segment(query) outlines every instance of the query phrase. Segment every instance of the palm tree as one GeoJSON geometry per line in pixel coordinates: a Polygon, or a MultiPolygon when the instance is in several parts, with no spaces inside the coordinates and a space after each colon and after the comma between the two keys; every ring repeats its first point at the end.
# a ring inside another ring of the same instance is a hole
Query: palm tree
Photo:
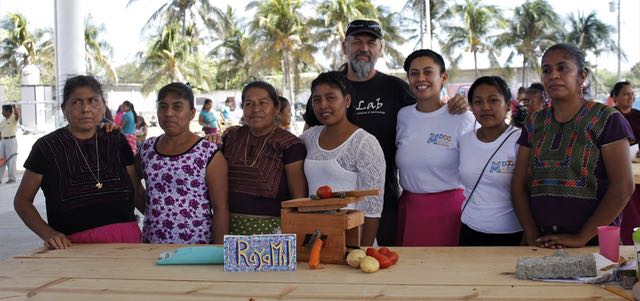
{"type": "Polygon", "coordinates": [[[118,81],[124,83],[141,83],[144,78],[144,75],[136,62],[128,62],[124,64],[116,67],[116,73],[118,77],[118,81]]]}
{"type": "Polygon", "coordinates": [[[110,44],[104,40],[99,39],[99,35],[105,31],[105,27],[104,24],[96,25],[90,14],[85,20],[85,30],[84,34],[85,38],[85,45],[87,68],[91,73],[98,73],[97,67],[100,67],[105,74],[108,80],[117,84],[118,82],[118,78],[115,70],[111,64],[109,58],[112,54],[112,48],[110,44]]]}
{"type": "MultiPolygon", "coordinates": [[[[592,12],[586,16],[579,11],[577,15],[571,14],[568,17],[569,30],[565,37],[565,42],[572,43],[584,51],[593,53],[596,61],[596,65],[590,65],[595,69],[596,75],[592,78],[594,79],[595,95],[597,96],[600,83],[597,74],[597,62],[599,55],[603,52],[617,52],[618,48],[617,43],[609,36],[615,31],[614,27],[606,24],[597,18],[596,13],[592,12]]],[[[624,53],[620,53],[625,57],[624,53]]]]}
{"type": "Polygon", "coordinates": [[[165,26],[159,34],[154,37],[146,53],[140,53],[138,54],[142,62],[141,69],[147,74],[141,90],[145,94],[155,91],[162,85],[175,81],[184,82],[188,81],[194,88],[201,90],[208,90],[209,86],[212,81],[208,71],[210,64],[200,56],[197,50],[199,40],[197,36],[193,25],[186,28],[186,35],[181,35],[181,25],[175,22],[165,26]]]}
{"type": "Polygon", "coordinates": [[[317,64],[313,55],[318,49],[313,42],[315,38],[312,33],[312,27],[304,27],[300,35],[301,41],[301,45],[292,52],[293,83],[294,94],[291,100],[293,104],[295,101],[295,95],[299,94],[302,88],[301,73],[304,72],[321,70],[322,68],[317,64]]]}
{"type": "Polygon", "coordinates": [[[249,38],[244,31],[242,19],[237,18],[234,10],[229,5],[224,12],[220,11],[213,16],[217,19],[216,35],[220,39],[221,43],[210,52],[209,56],[217,58],[218,71],[217,76],[218,80],[223,80],[223,84],[222,88],[226,90],[230,87],[236,88],[240,87],[251,78],[251,70],[255,64],[250,53],[254,53],[250,48],[252,44],[249,38]]]}
{"type": "MultiPolygon", "coordinates": [[[[212,27],[216,24],[211,24],[211,20],[208,16],[218,9],[210,4],[209,0],[167,0],[158,10],[156,10],[148,20],[143,30],[148,28],[154,23],[159,21],[163,25],[170,24],[176,22],[180,24],[181,31],[182,35],[186,35],[189,26],[195,26],[200,20],[206,27],[212,27]]],[[[128,7],[138,0],[129,0],[127,7],[128,7]]]]}
{"type": "Polygon", "coordinates": [[[419,48],[424,48],[428,46],[425,43],[425,38],[427,35],[433,38],[433,33],[436,29],[436,26],[445,21],[451,15],[445,15],[445,12],[449,9],[445,0],[407,0],[402,10],[404,17],[403,21],[407,21],[408,24],[403,24],[403,27],[418,26],[417,34],[408,38],[408,40],[418,40],[414,48],[415,50],[419,45],[419,48]],[[412,14],[414,18],[407,17],[405,11],[409,10],[412,14]],[[429,6],[429,13],[428,20],[426,15],[427,7],[427,3],[429,6]],[[429,22],[430,28],[430,32],[427,32],[427,22],[429,22]]]}
{"type": "Polygon", "coordinates": [[[395,69],[401,68],[405,57],[396,47],[405,43],[406,41],[400,31],[399,19],[397,13],[392,13],[382,6],[378,6],[376,9],[379,21],[383,31],[383,38],[385,42],[383,52],[388,68],[395,69]]]}
{"type": "Polygon", "coordinates": [[[592,12],[586,16],[579,12],[577,15],[572,14],[568,16],[569,27],[569,31],[566,35],[565,40],[566,42],[574,44],[585,52],[591,52],[597,56],[603,52],[617,52],[619,45],[609,36],[615,31],[614,27],[606,24],[597,18],[596,13],[592,12]]]}
{"type": "Polygon", "coordinates": [[[18,76],[24,66],[36,63],[37,37],[29,31],[27,21],[23,15],[18,13],[10,13],[5,19],[0,22],[0,27],[5,33],[5,37],[0,43],[0,72],[5,75],[18,76]]]}
{"type": "Polygon", "coordinates": [[[560,34],[563,30],[560,18],[546,0],[535,0],[528,1],[515,9],[513,18],[506,32],[500,35],[496,41],[496,47],[511,47],[516,50],[511,52],[507,61],[510,63],[516,55],[522,55],[522,85],[527,86],[526,73],[526,68],[534,68],[539,72],[540,68],[539,59],[544,50],[560,40],[560,34]]]}
{"type": "Polygon", "coordinates": [[[54,36],[54,29],[48,26],[47,28],[36,30],[35,36],[38,41],[38,45],[36,51],[37,60],[40,71],[40,80],[42,84],[49,84],[53,85],[55,83],[56,71],[56,63],[54,36]]]}
{"type": "MultiPolygon", "coordinates": [[[[490,62],[493,66],[498,65],[497,50],[490,39],[489,35],[490,31],[496,28],[504,28],[505,22],[501,15],[501,11],[496,5],[482,5],[480,0],[465,0],[464,4],[457,4],[449,8],[449,14],[459,17],[462,22],[444,26],[443,31],[449,34],[448,40],[442,45],[442,49],[445,54],[451,55],[454,49],[463,48],[472,53],[474,57],[474,64],[475,76],[479,78],[479,73],[477,65],[477,53],[488,53],[490,62]]],[[[461,53],[452,61],[459,61],[463,53],[461,53]]]]}
{"type": "Polygon", "coordinates": [[[348,23],[355,19],[378,19],[378,12],[375,6],[368,0],[331,0],[329,1],[322,1],[316,8],[318,17],[311,20],[310,24],[315,27],[314,40],[321,42],[324,55],[329,59],[331,65],[331,69],[337,69],[339,65],[343,62],[342,45],[344,41],[348,23]]]}
{"type": "Polygon", "coordinates": [[[248,4],[247,9],[251,9],[256,8],[254,19],[251,23],[250,28],[254,35],[256,49],[260,49],[262,53],[257,63],[270,70],[278,70],[280,67],[283,73],[282,89],[284,95],[290,99],[295,99],[293,92],[293,87],[291,79],[292,69],[292,58],[294,52],[303,48],[303,37],[306,21],[300,12],[301,6],[301,0],[270,0],[262,1],[256,0],[248,4]]]}

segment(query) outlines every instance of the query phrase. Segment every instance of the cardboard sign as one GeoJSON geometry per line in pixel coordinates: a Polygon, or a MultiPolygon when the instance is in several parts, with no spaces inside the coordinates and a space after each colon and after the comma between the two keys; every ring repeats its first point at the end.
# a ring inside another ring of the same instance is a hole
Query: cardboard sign
{"type": "Polygon", "coordinates": [[[250,236],[228,235],[224,235],[224,267],[226,272],[257,271],[296,271],[296,234],[272,234],[270,235],[254,235],[250,236]]]}

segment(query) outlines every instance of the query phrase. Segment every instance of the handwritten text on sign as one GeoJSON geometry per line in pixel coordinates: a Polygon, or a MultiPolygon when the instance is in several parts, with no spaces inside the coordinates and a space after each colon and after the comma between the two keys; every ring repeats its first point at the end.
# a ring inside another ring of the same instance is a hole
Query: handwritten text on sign
{"type": "Polygon", "coordinates": [[[296,238],[295,234],[273,234],[271,235],[253,235],[249,236],[231,235],[225,235],[224,240],[224,261],[225,271],[229,272],[246,271],[296,271],[296,238]]]}

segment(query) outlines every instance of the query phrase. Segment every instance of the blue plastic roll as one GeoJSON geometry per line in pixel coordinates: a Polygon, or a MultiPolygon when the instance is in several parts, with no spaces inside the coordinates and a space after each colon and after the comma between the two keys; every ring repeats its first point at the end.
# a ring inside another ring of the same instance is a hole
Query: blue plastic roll
{"type": "Polygon", "coordinates": [[[184,247],[161,253],[156,262],[157,265],[195,265],[218,264],[224,264],[224,246],[193,246],[191,247],[184,247]]]}

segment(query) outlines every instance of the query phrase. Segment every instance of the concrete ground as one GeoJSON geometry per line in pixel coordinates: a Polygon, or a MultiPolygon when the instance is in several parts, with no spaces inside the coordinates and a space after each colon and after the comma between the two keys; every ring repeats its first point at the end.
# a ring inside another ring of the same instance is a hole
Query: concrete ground
{"type": "MultiPolygon", "coordinates": [[[[42,242],[39,237],[27,228],[18,216],[13,208],[13,198],[18,187],[21,178],[21,174],[16,183],[10,184],[0,184],[0,260],[4,260],[13,256],[21,254],[38,247],[42,246],[42,242]]],[[[40,190],[34,201],[36,208],[46,220],[46,213],[43,193],[40,190]]]]}
{"type": "MultiPolygon", "coordinates": [[[[13,207],[13,200],[24,172],[23,165],[30,151],[33,144],[41,135],[22,135],[19,131],[17,135],[18,145],[18,152],[17,161],[18,173],[16,183],[6,184],[7,178],[6,172],[1,178],[2,182],[0,185],[0,260],[24,253],[35,248],[42,246],[42,242],[39,237],[27,228],[16,213],[13,207]]],[[[46,221],[46,215],[44,196],[40,190],[34,200],[34,204],[46,221]]]]}

